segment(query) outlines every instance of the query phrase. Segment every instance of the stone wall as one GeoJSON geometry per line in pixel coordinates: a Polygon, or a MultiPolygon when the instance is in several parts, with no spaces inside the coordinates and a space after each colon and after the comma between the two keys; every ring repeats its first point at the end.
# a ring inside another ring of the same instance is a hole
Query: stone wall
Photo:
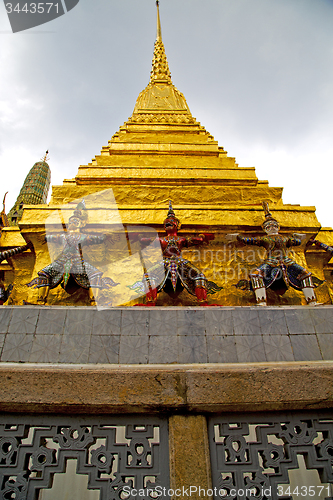
{"type": "Polygon", "coordinates": [[[257,362],[333,360],[333,306],[304,307],[268,307],[152,308],[143,307],[103,309],[80,307],[27,307],[13,306],[0,309],[0,344],[1,362],[136,364],[239,363],[257,362]]]}

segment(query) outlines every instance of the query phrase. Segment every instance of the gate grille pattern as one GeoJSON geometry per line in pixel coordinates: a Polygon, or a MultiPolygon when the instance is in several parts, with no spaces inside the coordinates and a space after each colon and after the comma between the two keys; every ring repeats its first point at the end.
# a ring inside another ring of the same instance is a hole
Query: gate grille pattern
{"type": "MultiPolygon", "coordinates": [[[[281,488],[279,496],[278,485],[289,484],[289,478],[288,471],[299,467],[297,455],[303,455],[307,469],[317,469],[322,483],[333,483],[333,412],[328,413],[324,411],[319,413],[295,412],[286,414],[274,413],[261,416],[257,414],[230,414],[211,418],[209,422],[209,433],[212,469],[213,486],[216,499],[231,500],[243,500],[247,499],[256,500],[290,500],[293,496],[281,496],[281,488]]],[[[296,498],[307,498],[314,495],[305,495],[296,498]]]]}
{"type": "MultiPolygon", "coordinates": [[[[51,489],[54,473],[64,473],[66,469],[66,460],[77,459],[77,474],[88,475],[88,489],[100,490],[100,500],[120,500],[125,497],[124,486],[137,489],[152,490],[158,486],[168,488],[169,482],[168,436],[167,421],[159,418],[139,417],[86,417],[82,418],[49,416],[45,417],[22,417],[6,415],[0,417],[0,500],[37,500],[40,489],[51,489]]],[[[142,500],[156,497],[150,490],[148,495],[140,496],[142,500]]]]}

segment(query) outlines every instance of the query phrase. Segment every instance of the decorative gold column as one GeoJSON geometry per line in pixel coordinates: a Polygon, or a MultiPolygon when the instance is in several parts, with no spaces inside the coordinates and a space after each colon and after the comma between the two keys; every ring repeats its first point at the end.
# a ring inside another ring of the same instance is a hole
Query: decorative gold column
{"type": "Polygon", "coordinates": [[[174,490],[180,490],[181,494],[174,495],[171,499],[185,498],[186,494],[183,489],[187,490],[191,500],[197,500],[205,498],[212,498],[212,496],[206,496],[206,491],[212,488],[207,422],[205,417],[201,415],[172,415],[169,420],[169,442],[170,464],[170,488],[174,490]],[[199,488],[203,489],[199,496],[199,488]],[[190,486],[192,488],[190,496],[190,486]]]}

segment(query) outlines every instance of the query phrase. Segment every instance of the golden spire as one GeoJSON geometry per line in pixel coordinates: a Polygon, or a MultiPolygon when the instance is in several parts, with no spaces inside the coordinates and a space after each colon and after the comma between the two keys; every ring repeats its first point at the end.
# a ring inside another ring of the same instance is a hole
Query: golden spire
{"type": "Polygon", "coordinates": [[[168,64],[162,39],[160,18],[159,11],[159,0],[156,0],[157,12],[157,33],[155,45],[154,50],[150,80],[152,83],[163,82],[172,83],[171,79],[171,75],[168,64]]]}
{"type": "Polygon", "coordinates": [[[159,7],[159,0],[156,0],[157,12],[157,35],[156,40],[162,41],[161,26],[160,20],[159,7]]]}
{"type": "Polygon", "coordinates": [[[183,95],[172,83],[171,76],[162,40],[159,10],[159,0],[156,0],[157,14],[157,32],[152,63],[152,69],[150,75],[150,80],[147,86],[139,95],[132,115],[129,119],[131,123],[156,123],[165,125],[167,123],[195,123],[195,119],[192,116],[183,95]]]}

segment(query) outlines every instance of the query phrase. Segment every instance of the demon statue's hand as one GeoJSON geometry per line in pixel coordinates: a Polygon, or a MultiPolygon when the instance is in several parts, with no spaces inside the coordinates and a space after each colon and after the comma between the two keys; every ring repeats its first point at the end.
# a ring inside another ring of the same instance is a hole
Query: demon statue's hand
{"type": "Polygon", "coordinates": [[[32,251],[34,247],[33,248],[33,243],[29,240],[28,240],[26,245],[26,249],[30,249],[32,251]]]}
{"type": "Polygon", "coordinates": [[[106,242],[112,245],[114,245],[116,243],[120,242],[121,238],[119,233],[110,233],[112,234],[108,234],[105,236],[106,242]]]}
{"type": "Polygon", "coordinates": [[[225,235],[224,238],[223,238],[226,243],[232,243],[238,240],[239,233],[232,233],[225,235]]]}
{"type": "MultiPolygon", "coordinates": [[[[42,232],[43,233],[35,233],[34,237],[35,239],[35,243],[38,245],[43,245],[47,243],[46,237],[46,233],[42,232]]],[[[27,241],[27,244],[31,243],[29,242],[31,241],[27,241]]]]}
{"type": "Polygon", "coordinates": [[[309,247],[315,244],[315,237],[311,237],[306,244],[306,247],[309,247]]]}
{"type": "Polygon", "coordinates": [[[200,233],[199,236],[200,237],[202,238],[204,243],[209,244],[209,240],[210,241],[214,240],[215,236],[214,234],[210,233],[200,233]]]}
{"type": "Polygon", "coordinates": [[[140,242],[142,246],[146,246],[153,242],[155,238],[153,237],[147,237],[144,233],[132,232],[130,233],[129,234],[129,239],[132,245],[132,243],[140,242]]]}
{"type": "Polygon", "coordinates": [[[302,241],[304,241],[306,237],[306,234],[300,233],[293,233],[292,237],[293,235],[293,237],[302,241]]]}

